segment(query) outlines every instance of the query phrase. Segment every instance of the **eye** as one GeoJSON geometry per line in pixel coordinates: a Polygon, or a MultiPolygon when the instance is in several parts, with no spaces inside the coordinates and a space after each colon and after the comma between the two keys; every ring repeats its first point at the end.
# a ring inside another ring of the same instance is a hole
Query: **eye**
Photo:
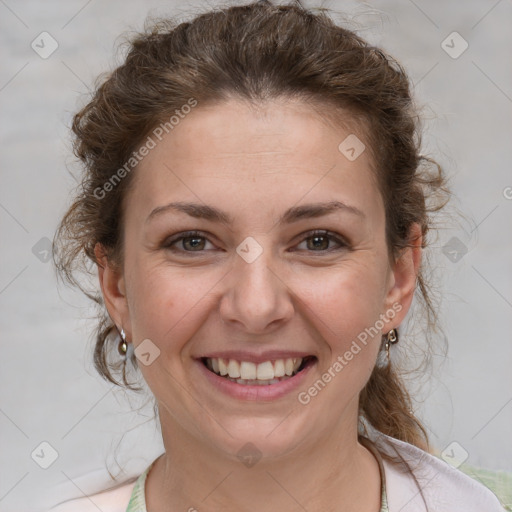
{"type": "MultiPolygon", "coordinates": [[[[338,250],[349,249],[349,245],[344,239],[325,230],[318,230],[305,234],[307,235],[297,247],[306,242],[306,252],[316,252],[329,253],[338,250]],[[338,248],[328,248],[333,241],[338,245],[338,248]]],[[[167,239],[162,243],[161,247],[176,252],[188,252],[186,253],[196,252],[200,253],[205,251],[205,245],[210,242],[203,232],[195,231],[188,231],[167,239]],[[181,247],[176,245],[181,243],[181,247]]],[[[298,249],[294,249],[293,252],[298,249]]]]}
{"type": "Polygon", "coordinates": [[[317,230],[306,234],[307,235],[298,247],[305,242],[306,244],[306,249],[310,252],[331,252],[335,250],[348,249],[349,247],[348,243],[338,236],[324,230],[317,230]],[[329,244],[333,241],[339,245],[338,249],[329,249],[329,244]]]}
{"type": "Polygon", "coordinates": [[[194,231],[182,233],[177,236],[164,241],[161,247],[175,251],[194,252],[203,252],[206,243],[210,243],[202,232],[194,231]],[[179,243],[177,242],[182,242],[181,247],[177,248],[172,247],[179,243]]]}

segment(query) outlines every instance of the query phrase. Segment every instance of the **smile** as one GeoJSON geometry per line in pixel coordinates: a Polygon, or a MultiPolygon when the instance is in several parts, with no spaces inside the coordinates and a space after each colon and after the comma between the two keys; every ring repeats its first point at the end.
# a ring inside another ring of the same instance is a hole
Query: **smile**
{"type": "Polygon", "coordinates": [[[265,361],[257,364],[250,361],[239,361],[234,359],[214,358],[201,358],[203,365],[213,373],[230,381],[241,385],[250,386],[265,386],[277,384],[284,381],[292,378],[307,367],[314,363],[316,356],[308,356],[304,358],[288,358],[265,361]]]}

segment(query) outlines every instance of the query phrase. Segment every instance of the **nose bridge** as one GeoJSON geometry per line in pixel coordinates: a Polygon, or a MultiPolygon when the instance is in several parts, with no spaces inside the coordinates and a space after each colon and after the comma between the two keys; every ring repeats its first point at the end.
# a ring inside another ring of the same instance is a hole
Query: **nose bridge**
{"type": "Polygon", "coordinates": [[[293,312],[293,307],[284,280],[280,278],[275,269],[279,267],[273,259],[271,248],[264,248],[259,244],[260,250],[253,241],[249,240],[240,244],[237,250],[238,254],[234,264],[229,282],[229,288],[225,293],[222,300],[221,311],[224,321],[236,321],[244,326],[247,330],[256,331],[262,331],[270,324],[290,317],[293,312]]]}

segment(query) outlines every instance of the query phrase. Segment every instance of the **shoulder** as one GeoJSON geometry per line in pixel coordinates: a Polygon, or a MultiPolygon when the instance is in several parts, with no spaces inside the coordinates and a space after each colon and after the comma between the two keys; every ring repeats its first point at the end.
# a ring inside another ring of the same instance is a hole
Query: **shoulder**
{"type": "MultiPolygon", "coordinates": [[[[479,473],[475,472],[470,476],[450,465],[439,458],[412,445],[381,434],[381,441],[378,446],[391,456],[398,457],[402,462],[391,462],[384,458],[387,496],[390,512],[402,509],[412,512],[428,510],[432,511],[469,512],[503,512],[506,496],[501,494],[501,502],[488,486],[474,478],[479,474],[485,473],[488,478],[487,483],[492,482],[495,475],[500,473],[484,470],[479,473]]],[[[502,489],[506,488],[506,478],[512,486],[512,474],[502,473],[502,489]]]]}
{"type": "Polygon", "coordinates": [[[136,478],[115,488],[82,498],[70,500],[53,507],[47,512],[98,512],[99,509],[103,512],[125,512],[127,508],[134,487],[136,483],[136,478]]]}
{"type": "Polygon", "coordinates": [[[478,481],[493,492],[498,498],[507,511],[512,511],[512,472],[500,470],[489,470],[484,468],[476,467],[467,464],[463,464],[460,468],[461,470],[472,478],[478,481]]]}

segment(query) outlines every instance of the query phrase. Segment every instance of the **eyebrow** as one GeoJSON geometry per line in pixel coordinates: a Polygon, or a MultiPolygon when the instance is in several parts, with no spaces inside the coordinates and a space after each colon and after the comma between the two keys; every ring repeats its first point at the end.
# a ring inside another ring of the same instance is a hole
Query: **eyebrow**
{"type": "MultiPolygon", "coordinates": [[[[293,207],[287,210],[280,218],[278,224],[290,224],[306,218],[315,218],[323,216],[339,211],[347,212],[347,213],[358,216],[364,219],[365,215],[362,211],[355,207],[336,200],[324,203],[316,203],[293,207]]],[[[198,203],[184,202],[172,202],[165,205],[154,208],[147,218],[146,223],[157,216],[170,211],[182,212],[192,217],[210,221],[224,223],[229,225],[233,224],[234,218],[227,213],[214,207],[198,203]]]]}

